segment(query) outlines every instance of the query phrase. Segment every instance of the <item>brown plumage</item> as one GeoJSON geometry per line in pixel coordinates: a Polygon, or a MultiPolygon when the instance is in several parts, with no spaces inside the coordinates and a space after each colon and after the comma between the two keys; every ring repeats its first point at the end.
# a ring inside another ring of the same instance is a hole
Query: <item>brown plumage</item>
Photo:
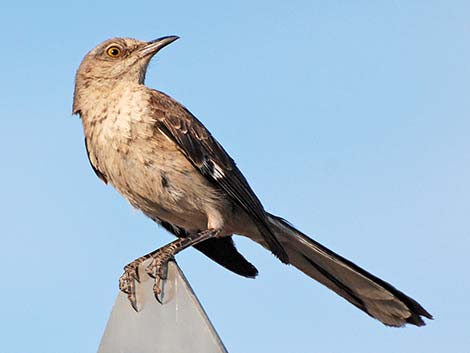
{"type": "Polygon", "coordinates": [[[402,326],[408,323],[420,326],[425,324],[422,317],[433,318],[421,305],[397,289],[311,239],[280,218],[267,213],[233,160],[203,125],[184,106],[163,93],[143,86],[148,64],[152,56],[178,37],[164,37],[150,43],[126,38],[113,38],[99,45],[86,55],[77,73],[74,100],[74,113],[81,114],[88,156],[95,173],[104,181],[111,184],[134,206],[179,238],[174,242],[138,259],[127,266],[120,282],[121,289],[127,293],[133,306],[137,309],[135,298],[135,283],[139,278],[139,264],[148,259],[152,260],[146,272],[156,278],[155,293],[158,299],[161,294],[160,279],[164,277],[163,268],[169,258],[186,247],[193,246],[227,269],[246,277],[255,277],[258,270],[235,249],[232,234],[244,235],[268,249],[283,262],[294,266],[332,290],[371,316],[390,326],[402,326]]]}

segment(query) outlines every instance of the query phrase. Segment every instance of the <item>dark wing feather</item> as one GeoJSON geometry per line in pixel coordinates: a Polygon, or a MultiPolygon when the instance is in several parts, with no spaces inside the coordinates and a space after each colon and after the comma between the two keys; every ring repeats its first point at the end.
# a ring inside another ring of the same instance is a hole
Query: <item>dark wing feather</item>
{"type": "Polygon", "coordinates": [[[233,160],[223,148],[212,136],[202,123],[184,107],[170,97],[158,91],[153,91],[150,104],[157,129],[177,144],[183,153],[200,172],[228,195],[253,218],[271,251],[282,261],[288,263],[288,258],[286,252],[271,230],[267,222],[265,212],[260,202],[233,160]]]}

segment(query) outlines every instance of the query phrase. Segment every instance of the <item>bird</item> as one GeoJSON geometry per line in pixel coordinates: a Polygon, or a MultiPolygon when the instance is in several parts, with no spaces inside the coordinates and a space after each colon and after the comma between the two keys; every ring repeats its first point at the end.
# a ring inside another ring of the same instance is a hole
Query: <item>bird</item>
{"type": "Polygon", "coordinates": [[[286,220],[267,211],[232,158],[210,132],[184,105],[162,92],[145,86],[145,79],[149,63],[160,50],[180,37],[166,36],[150,41],[143,41],[131,38],[111,38],[98,45],[86,54],[76,73],[73,103],[73,114],[78,114],[83,126],[87,156],[94,172],[106,184],[110,184],[137,209],[177,237],[174,241],[127,264],[119,282],[120,290],[126,293],[132,307],[137,311],[136,287],[140,280],[139,267],[146,261],[145,272],[154,279],[153,291],[157,300],[162,298],[162,282],[166,279],[167,262],[185,248],[194,247],[217,263],[236,274],[249,278],[257,277],[258,271],[237,249],[233,240],[234,235],[246,236],[268,250],[283,263],[293,266],[325,286],[370,316],[388,326],[399,327],[409,324],[420,326],[426,325],[423,318],[433,319],[432,315],[415,300],[393,286],[307,236],[286,220]]]}

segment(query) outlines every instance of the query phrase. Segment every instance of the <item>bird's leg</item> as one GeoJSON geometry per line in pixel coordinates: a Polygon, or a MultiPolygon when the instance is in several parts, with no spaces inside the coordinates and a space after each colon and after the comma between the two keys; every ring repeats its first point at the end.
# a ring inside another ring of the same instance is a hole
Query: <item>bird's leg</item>
{"type": "Polygon", "coordinates": [[[152,259],[151,263],[147,266],[146,271],[149,276],[155,279],[155,282],[153,288],[154,294],[157,301],[162,304],[163,302],[163,281],[167,279],[168,261],[172,259],[175,255],[186,248],[197,244],[210,238],[216,237],[220,232],[220,230],[210,229],[197,233],[188,235],[187,237],[178,239],[168,244],[157,250],[149,255],[152,259]]]}
{"type": "Polygon", "coordinates": [[[146,271],[149,276],[155,279],[153,290],[156,298],[158,302],[162,303],[163,293],[161,282],[167,278],[167,266],[168,262],[175,255],[185,248],[195,245],[203,241],[216,236],[220,233],[220,230],[210,229],[199,233],[191,234],[184,238],[180,238],[172,242],[133,261],[124,267],[124,274],[120,277],[119,286],[121,291],[127,294],[129,300],[134,310],[138,312],[136,296],[136,282],[140,282],[140,280],[138,268],[142,263],[151,258],[151,263],[147,266],[146,271]]]}

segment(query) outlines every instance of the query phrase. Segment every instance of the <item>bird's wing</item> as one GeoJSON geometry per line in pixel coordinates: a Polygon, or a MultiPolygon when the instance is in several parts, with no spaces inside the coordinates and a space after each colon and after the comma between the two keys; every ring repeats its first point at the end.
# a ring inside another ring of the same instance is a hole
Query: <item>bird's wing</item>
{"type": "Polygon", "coordinates": [[[288,258],[286,252],[271,230],[266,218],[265,212],[259,200],[238,168],[233,160],[198,119],[183,106],[170,97],[158,91],[152,91],[150,104],[157,129],[177,144],[184,155],[199,171],[203,175],[221,189],[237,204],[248,213],[258,226],[270,249],[281,261],[288,263],[288,258]]]}

